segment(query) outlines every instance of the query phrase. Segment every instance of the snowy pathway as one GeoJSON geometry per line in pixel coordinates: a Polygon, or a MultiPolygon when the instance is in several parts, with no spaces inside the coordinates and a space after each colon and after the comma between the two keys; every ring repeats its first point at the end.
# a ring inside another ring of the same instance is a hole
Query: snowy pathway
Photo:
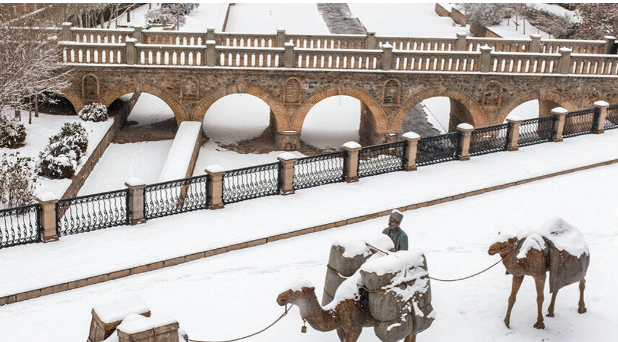
{"type": "MultiPolygon", "coordinates": [[[[63,237],[59,242],[12,247],[0,250],[0,274],[4,275],[0,287],[0,296],[21,292],[198,252],[364,215],[380,211],[444,197],[564,170],[618,158],[618,129],[599,135],[590,135],[566,139],[561,143],[549,143],[523,148],[516,152],[504,152],[475,157],[465,163],[456,161],[423,167],[414,172],[398,172],[361,179],[358,183],[339,183],[302,190],[291,196],[272,196],[228,205],[225,209],[212,211],[205,210],[152,220],[143,225],[114,227],[98,231],[63,237]]],[[[611,183],[610,178],[596,181],[611,183]]],[[[569,188],[576,184],[564,184],[569,188]]]]}

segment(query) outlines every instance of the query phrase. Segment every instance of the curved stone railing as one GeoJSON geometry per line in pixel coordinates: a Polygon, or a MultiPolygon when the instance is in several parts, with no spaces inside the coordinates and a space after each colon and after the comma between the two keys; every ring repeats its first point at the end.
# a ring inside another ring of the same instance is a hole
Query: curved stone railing
{"type": "Polygon", "coordinates": [[[444,52],[420,51],[398,51],[393,53],[391,70],[412,71],[458,72],[470,72],[479,71],[481,52],[452,52],[448,51],[444,52]]]}

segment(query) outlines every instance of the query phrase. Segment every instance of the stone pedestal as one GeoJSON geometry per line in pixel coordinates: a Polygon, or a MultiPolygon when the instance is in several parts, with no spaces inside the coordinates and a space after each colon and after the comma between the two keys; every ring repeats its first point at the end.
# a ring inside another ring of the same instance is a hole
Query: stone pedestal
{"type": "Polygon", "coordinates": [[[277,158],[281,164],[279,177],[281,182],[281,194],[284,195],[294,194],[293,180],[294,176],[294,165],[297,159],[295,156],[290,153],[285,152],[281,154],[277,158]]]}
{"type": "Polygon", "coordinates": [[[594,104],[598,111],[598,114],[595,127],[593,127],[593,133],[596,134],[600,134],[604,133],[604,127],[607,116],[608,109],[609,105],[610,104],[604,101],[596,101],[594,104]]]}
{"type": "Polygon", "coordinates": [[[347,157],[345,161],[345,181],[349,183],[354,182],[358,182],[358,175],[359,155],[359,151],[362,149],[361,145],[355,142],[347,142],[343,146],[347,153],[347,157]]]}
{"type": "Polygon", "coordinates": [[[457,130],[461,132],[461,138],[459,146],[459,153],[461,161],[466,161],[470,159],[469,153],[469,149],[471,140],[471,135],[475,128],[471,125],[466,123],[462,123],[457,126],[457,130]]]}
{"type": "Polygon", "coordinates": [[[507,151],[518,151],[518,144],[519,130],[522,120],[520,117],[512,116],[506,119],[509,125],[507,140],[507,151]]]}
{"type": "Polygon", "coordinates": [[[222,201],[223,176],[226,172],[218,165],[212,165],[207,167],[205,171],[210,176],[210,180],[208,189],[209,207],[211,209],[221,209],[225,207],[222,201]]]}
{"type": "Polygon", "coordinates": [[[275,133],[275,140],[276,148],[281,151],[295,151],[299,149],[300,145],[300,132],[296,131],[282,131],[275,133]]]}
{"type": "Polygon", "coordinates": [[[36,199],[39,203],[41,207],[40,220],[42,242],[47,242],[58,241],[59,239],[57,234],[56,219],[56,205],[59,200],[54,194],[48,192],[37,195],[36,199]]]}
{"type": "Polygon", "coordinates": [[[556,120],[554,122],[554,130],[555,134],[552,141],[557,142],[563,142],[563,135],[565,123],[565,118],[569,111],[564,108],[558,107],[551,110],[551,114],[556,116],[556,120]]]}
{"type": "Polygon", "coordinates": [[[392,52],[393,48],[391,44],[387,43],[382,45],[382,49],[381,62],[382,70],[386,71],[391,70],[392,60],[392,52]]]}
{"type": "Polygon", "coordinates": [[[151,312],[147,305],[137,296],[133,295],[102,303],[91,310],[92,315],[89,334],[87,342],[101,342],[111,336],[116,329],[122,322],[125,317],[132,314],[141,315],[145,317],[151,317],[151,312]]]}
{"type": "Polygon", "coordinates": [[[177,321],[171,321],[167,319],[161,319],[147,318],[143,320],[124,323],[119,326],[117,330],[118,338],[119,342],[179,342],[179,325],[177,321]]]}
{"type": "Polygon", "coordinates": [[[129,202],[129,216],[130,224],[133,225],[146,222],[145,216],[144,199],[144,189],[146,185],[144,181],[138,178],[131,178],[125,182],[125,186],[127,186],[129,193],[128,204],[129,202]]]}
{"type": "Polygon", "coordinates": [[[406,132],[403,136],[407,143],[406,150],[404,170],[407,171],[412,171],[417,170],[416,162],[417,150],[418,141],[422,138],[417,134],[413,132],[406,132]]]}

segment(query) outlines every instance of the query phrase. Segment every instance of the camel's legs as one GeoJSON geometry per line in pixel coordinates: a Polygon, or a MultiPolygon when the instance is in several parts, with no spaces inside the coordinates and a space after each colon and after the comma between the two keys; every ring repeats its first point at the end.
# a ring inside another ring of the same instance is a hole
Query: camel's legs
{"type": "Polygon", "coordinates": [[[535,277],[535,282],[537,294],[537,322],[532,326],[538,329],[544,329],[545,325],[544,324],[544,318],[542,312],[542,307],[544,299],[544,286],[546,277],[544,273],[543,276],[535,277]]]}
{"type": "Polygon", "coordinates": [[[513,276],[512,285],[512,289],[511,294],[508,300],[508,306],[506,316],[504,320],[505,324],[506,324],[507,328],[510,328],[510,320],[511,312],[516,300],[516,296],[520,288],[524,278],[524,276],[513,276]]]}
{"type": "Polygon", "coordinates": [[[410,334],[405,337],[404,342],[416,342],[416,334],[410,334]]]}
{"type": "Polygon", "coordinates": [[[582,314],[586,312],[587,310],[585,306],[584,300],[584,296],[585,284],[586,283],[585,279],[582,279],[579,284],[580,296],[580,297],[578,305],[578,313],[582,314]]]}
{"type": "Polygon", "coordinates": [[[554,315],[555,301],[557,296],[558,290],[556,290],[552,295],[551,301],[549,306],[548,311],[547,317],[554,317],[554,315]]]}

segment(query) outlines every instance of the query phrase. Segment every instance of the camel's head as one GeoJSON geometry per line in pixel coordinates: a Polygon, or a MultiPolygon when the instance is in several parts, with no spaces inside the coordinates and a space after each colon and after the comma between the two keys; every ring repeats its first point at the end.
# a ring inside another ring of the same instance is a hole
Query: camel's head
{"type": "Polygon", "coordinates": [[[501,256],[505,256],[507,254],[511,251],[512,251],[517,242],[517,237],[513,237],[508,239],[504,241],[500,241],[493,243],[490,247],[488,251],[489,255],[500,254],[501,256]]]}
{"type": "Polygon", "coordinates": [[[303,298],[307,298],[309,296],[314,295],[315,291],[315,287],[307,281],[303,279],[300,279],[294,283],[287,289],[280,293],[277,299],[277,303],[282,306],[289,304],[294,304],[296,300],[303,298]]]}

